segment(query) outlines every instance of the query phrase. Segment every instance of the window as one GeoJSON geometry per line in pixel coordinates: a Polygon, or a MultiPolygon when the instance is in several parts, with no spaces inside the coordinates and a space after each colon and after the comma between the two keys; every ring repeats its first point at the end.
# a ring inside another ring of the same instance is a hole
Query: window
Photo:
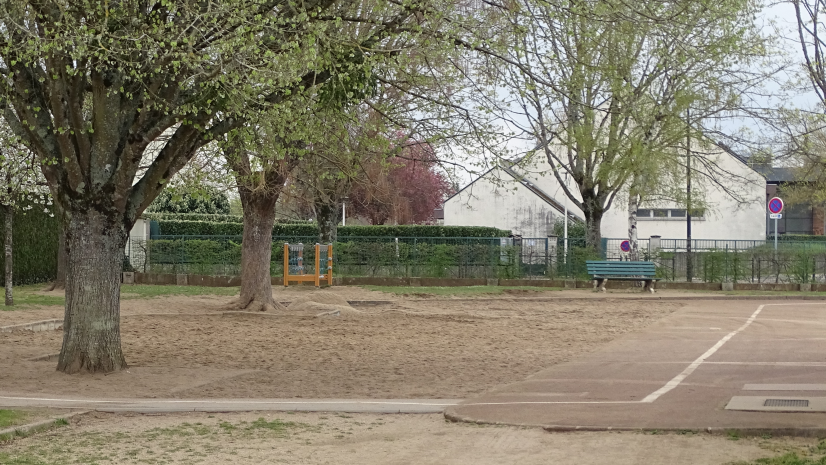
{"type": "MultiPolygon", "coordinates": [[[[664,208],[666,209],[639,209],[637,213],[637,219],[645,221],[686,221],[687,215],[687,209],[672,208],[672,209],[664,208]]],[[[692,220],[704,221],[704,210],[696,209],[692,213],[692,220]]]]}

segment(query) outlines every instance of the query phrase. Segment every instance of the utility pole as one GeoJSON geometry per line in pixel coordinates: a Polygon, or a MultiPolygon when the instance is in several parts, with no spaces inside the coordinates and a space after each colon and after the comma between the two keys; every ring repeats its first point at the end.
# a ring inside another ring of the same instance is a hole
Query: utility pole
{"type": "Polygon", "coordinates": [[[687,132],[686,136],[686,217],[687,221],[686,226],[687,239],[686,258],[686,276],[687,282],[693,282],[692,242],[691,191],[691,150],[690,145],[691,141],[690,126],[690,113],[687,108],[686,113],[687,132]]]}

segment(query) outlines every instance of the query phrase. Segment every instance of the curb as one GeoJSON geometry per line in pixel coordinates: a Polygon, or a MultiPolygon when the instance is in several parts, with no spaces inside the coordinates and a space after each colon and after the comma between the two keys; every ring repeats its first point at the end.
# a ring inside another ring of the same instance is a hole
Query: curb
{"type": "Polygon", "coordinates": [[[84,410],[82,411],[72,412],[65,415],[58,416],[43,420],[23,425],[21,425],[0,430],[0,437],[7,435],[11,435],[11,440],[18,436],[24,436],[30,433],[41,431],[47,427],[54,425],[57,421],[64,420],[68,421],[71,418],[92,412],[89,410],[84,410]]]}
{"type": "MultiPolygon", "coordinates": [[[[620,297],[606,295],[595,297],[570,297],[548,298],[536,298],[518,297],[518,301],[531,302],[577,302],[600,301],[612,300],[643,301],[659,300],[660,301],[709,301],[732,300],[803,300],[826,301],[826,296],[809,296],[801,295],[773,296],[769,295],[761,296],[750,296],[746,295],[740,296],[728,296],[724,295],[718,296],[668,296],[660,297],[655,295],[648,297],[620,297]]],[[[410,299],[406,302],[438,302],[442,301],[459,302],[474,302],[501,301],[512,300],[513,298],[504,297],[502,298],[447,299],[410,299]]]]}
{"type": "Polygon", "coordinates": [[[376,413],[441,414],[447,408],[460,403],[462,399],[260,399],[256,398],[242,399],[147,399],[143,398],[127,399],[89,399],[4,397],[0,396],[0,407],[9,408],[45,407],[79,409],[86,411],[152,413],[209,412],[243,412],[268,411],[376,413]]]}
{"type": "Polygon", "coordinates": [[[708,427],[704,428],[688,427],[684,428],[672,427],[657,428],[651,427],[641,427],[585,426],[547,425],[476,420],[469,417],[450,412],[446,409],[444,415],[446,420],[453,422],[485,425],[508,426],[534,428],[539,428],[551,433],[592,432],[626,432],[649,433],[679,433],[684,434],[688,432],[725,436],[730,436],[735,434],[739,437],[758,437],[766,435],[788,437],[821,438],[826,437],[826,427],[769,427],[761,428],[749,427],[745,428],[733,426],[729,427],[708,427]]]}
{"type": "Polygon", "coordinates": [[[63,319],[51,319],[49,320],[45,320],[29,323],[0,327],[0,333],[8,333],[16,331],[24,331],[26,330],[36,332],[54,330],[62,328],[63,324],[63,319]]]}

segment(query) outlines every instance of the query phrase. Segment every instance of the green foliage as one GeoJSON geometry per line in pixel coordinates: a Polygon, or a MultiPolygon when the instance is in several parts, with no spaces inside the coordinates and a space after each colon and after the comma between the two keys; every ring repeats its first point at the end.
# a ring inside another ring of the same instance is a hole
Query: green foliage
{"type": "Polygon", "coordinates": [[[191,192],[187,191],[182,192],[172,188],[167,188],[160,193],[147,209],[146,211],[164,213],[187,213],[208,214],[229,215],[230,211],[230,204],[226,194],[213,188],[204,188],[200,190],[191,192]]]}
{"type": "MultiPolygon", "coordinates": [[[[810,235],[788,234],[778,235],[778,242],[826,242],[826,236],[822,235],[810,235]]],[[[769,236],[766,241],[773,241],[773,236],[769,236]]]]}
{"type": "MultiPolygon", "coordinates": [[[[586,237],[586,225],[584,222],[573,220],[569,220],[568,227],[568,237],[577,239],[586,237]]],[[[564,238],[564,219],[559,219],[554,224],[553,233],[560,238],[564,238]]]]}
{"type": "MultiPolygon", "coordinates": [[[[14,285],[48,282],[56,277],[59,227],[58,220],[43,211],[43,206],[36,206],[30,210],[15,212],[13,226],[13,251],[14,285]]],[[[0,270],[4,269],[5,263],[4,255],[0,253],[0,270]]],[[[5,215],[0,212],[0,225],[5,223],[5,215]]]]}
{"type": "Polygon", "coordinates": [[[189,213],[177,213],[155,212],[145,212],[142,217],[150,220],[154,220],[159,222],[168,221],[200,221],[222,223],[243,223],[243,215],[223,214],[211,214],[189,213]]]}
{"type": "MultiPolygon", "coordinates": [[[[338,238],[357,237],[468,237],[482,238],[507,237],[510,231],[487,227],[441,226],[420,225],[401,225],[397,226],[343,226],[338,228],[338,238]]],[[[243,225],[239,223],[203,221],[190,221],[168,220],[163,219],[158,221],[161,235],[232,236],[239,236],[243,234],[243,225]]],[[[318,236],[318,231],[317,225],[312,223],[294,224],[285,224],[275,223],[273,230],[273,236],[282,237],[291,237],[318,236]]]]}
{"type": "MultiPolygon", "coordinates": [[[[189,213],[174,213],[152,212],[147,212],[142,215],[145,219],[154,220],[159,222],[164,221],[198,221],[224,223],[243,223],[243,214],[211,214],[189,213]]],[[[311,224],[313,221],[296,219],[276,218],[275,221],[276,224],[311,224]]]]}

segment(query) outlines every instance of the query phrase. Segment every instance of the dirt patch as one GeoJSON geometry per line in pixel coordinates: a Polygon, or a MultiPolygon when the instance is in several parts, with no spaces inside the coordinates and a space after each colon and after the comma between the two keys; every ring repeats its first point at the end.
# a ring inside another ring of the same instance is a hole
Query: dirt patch
{"type": "Polygon", "coordinates": [[[302,314],[320,316],[339,316],[343,314],[349,314],[362,313],[353,309],[346,299],[330,291],[321,290],[299,297],[288,306],[289,313],[302,314]]]}
{"type": "Polygon", "coordinates": [[[122,326],[123,347],[130,369],[112,375],[65,375],[55,372],[53,361],[31,362],[25,360],[59,351],[63,331],[0,334],[0,392],[30,394],[45,393],[91,397],[197,397],[215,398],[254,397],[285,398],[466,398],[503,383],[519,380],[544,368],[586,353],[626,332],[639,329],[682,306],[673,302],[614,300],[542,302],[521,300],[517,297],[484,301],[456,301],[452,300],[404,301],[371,307],[336,318],[317,318],[288,311],[280,315],[215,314],[230,297],[173,297],[124,302],[122,326]]]}
{"type": "Polygon", "coordinates": [[[742,439],[735,441],[703,434],[657,435],[630,433],[583,433],[551,434],[539,430],[510,427],[483,427],[475,425],[446,423],[441,415],[400,415],[300,413],[292,414],[267,412],[239,414],[185,414],[158,416],[91,414],[72,421],[70,425],[33,437],[18,440],[0,451],[0,462],[58,464],[75,462],[113,464],[138,462],[175,464],[278,463],[314,465],[335,463],[370,464],[404,464],[425,463],[453,465],[543,464],[660,464],[687,465],[718,464],[776,455],[767,449],[775,447],[776,440],[742,439]]]}

